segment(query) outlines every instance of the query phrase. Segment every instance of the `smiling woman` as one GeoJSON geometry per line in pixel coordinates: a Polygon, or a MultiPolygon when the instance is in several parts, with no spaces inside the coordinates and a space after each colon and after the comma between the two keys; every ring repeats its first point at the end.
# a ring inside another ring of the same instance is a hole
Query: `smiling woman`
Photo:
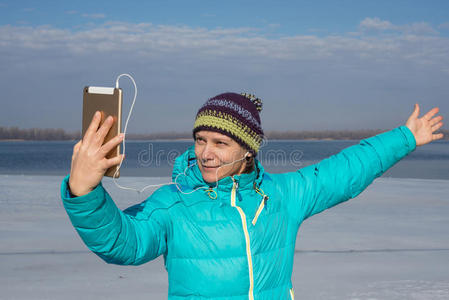
{"type": "Polygon", "coordinates": [[[318,163],[289,173],[273,174],[266,172],[256,157],[263,139],[263,132],[259,114],[262,107],[262,101],[250,94],[224,93],[207,100],[197,113],[193,129],[194,145],[177,158],[173,170],[174,186],[167,185],[158,189],[145,201],[123,211],[119,210],[101,183],[105,170],[120,162],[120,158],[105,159],[105,154],[123,140],[120,136],[103,145],[103,140],[112,125],[112,120],[107,121],[99,128],[99,115],[95,117],[82,140],[74,148],[70,175],[64,179],[61,189],[63,203],[72,223],[87,246],[106,262],[125,265],[140,265],[163,254],[169,282],[168,299],[293,299],[292,273],[296,239],[300,224],[308,218],[340,203],[357,196],[378,177],[420,145],[442,138],[442,134],[434,134],[442,125],[442,116],[436,116],[438,108],[433,109],[420,118],[418,104],[405,125],[364,140],[318,163]]]}

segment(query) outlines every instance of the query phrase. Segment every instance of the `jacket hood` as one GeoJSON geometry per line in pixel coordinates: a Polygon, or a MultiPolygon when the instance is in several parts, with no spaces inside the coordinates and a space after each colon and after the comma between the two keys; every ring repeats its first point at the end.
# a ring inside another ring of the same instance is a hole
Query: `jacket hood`
{"type": "MultiPolygon", "coordinates": [[[[173,169],[172,178],[173,182],[179,184],[181,189],[186,192],[192,191],[192,190],[203,187],[207,189],[216,187],[221,191],[231,191],[233,184],[233,179],[229,176],[221,179],[217,182],[209,183],[205,182],[203,178],[200,170],[198,167],[194,151],[194,145],[186,150],[183,154],[176,158],[173,169]]],[[[239,185],[239,189],[253,189],[255,184],[258,188],[261,185],[264,174],[264,169],[259,161],[255,158],[255,169],[250,173],[246,174],[234,175],[233,178],[239,185]]]]}

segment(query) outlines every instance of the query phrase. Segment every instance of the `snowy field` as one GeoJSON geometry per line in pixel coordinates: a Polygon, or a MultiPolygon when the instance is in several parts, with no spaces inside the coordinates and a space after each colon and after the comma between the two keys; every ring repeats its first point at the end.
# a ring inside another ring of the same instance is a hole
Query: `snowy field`
{"type": "MultiPolygon", "coordinates": [[[[358,197],[312,218],[306,221],[300,229],[297,242],[293,278],[296,299],[386,299],[449,299],[449,181],[412,179],[380,178],[358,197]]],[[[0,175],[0,299],[167,299],[167,275],[161,258],[138,267],[108,265],[88,251],[72,227],[60,201],[59,192],[62,176],[36,176],[0,175]]],[[[153,190],[147,190],[142,195],[117,189],[109,179],[104,179],[104,185],[122,209],[145,199],[153,190]]],[[[167,178],[136,178],[119,179],[120,184],[142,187],[148,184],[166,182],[167,178]]]]}

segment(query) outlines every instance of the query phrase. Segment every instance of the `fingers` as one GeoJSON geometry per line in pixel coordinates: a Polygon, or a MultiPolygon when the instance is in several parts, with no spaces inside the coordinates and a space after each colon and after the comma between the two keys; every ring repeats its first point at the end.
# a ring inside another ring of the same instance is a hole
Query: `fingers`
{"type": "Polygon", "coordinates": [[[430,125],[433,126],[438,123],[443,119],[443,116],[439,116],[432,118],[429,122],[430,125]]]}
{"type": "Polygon", "coordinates": [[[103,144],[104,139],[108,133],[114,122],[114,118],[111,116],[109,116],[104,122],[100,128],[92,138],[92,143],[99,147],[103,144]]]}
{"type": "Polygon", "coordinates": [[[440,122],[436,124],[431,127],[432,128],[432,132],[434,132],[441,128],[443,126],[443,122],[440,122]]]}
{"type": "Polygon", "coordinates": [[[444,134],[440,133],[438,134],[433,134],[432,136],[432,140],[436,140],[441,139],[444,137],[444,134]]]}
{"type": "Polygon", "coordinates": [[[122,133],[113,138],[103,145],[100,150],[104,156],[117,146],[119,144],[123,141],[124,135],[123,133],[122,133]]]}
{"type": "Polygon", "coordinates": [[[88,128],[83,138],[83,141],[89,142],[94,134],[95,134],[101,121],[101,113],[98,111],[96,111],[88,128]]]}
{"type": "Polygon", "coordinates": [[[432,109],[423,116],[424,119],[428,121],[432,119],[433,116],[437,113],[438,113],[439,109],[438,107],[435,107],[432,109]]]}
{"type": "Polygon", "coordinates": [[[116,156],[112,158],[108,159],[105,160],[104,167],[105,169],[109,169],[109,168],[120,164],[123,159],[125,158],[125,154],[121,154],[121,155],[116,156]]]}
{"type": "Polygon", "coordinates": [[[411,116],[415,118],[418,118],[420,113],[420,108],[418,103],[415,103],[414,110],[415,111],[413,111],[411,116]]]}

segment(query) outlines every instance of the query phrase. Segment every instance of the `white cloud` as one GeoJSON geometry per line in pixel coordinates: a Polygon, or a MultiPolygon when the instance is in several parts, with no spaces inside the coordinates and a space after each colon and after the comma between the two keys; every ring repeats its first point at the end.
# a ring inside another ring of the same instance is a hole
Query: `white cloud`
{"type": "Polygon", "coordinates": [[[425,22],[419,22],[408,24],[402,25],[398,25],[394,24],[389,21],[380,19],[376,17],[374,18],[370,18],[368,17],[361,21],[359,27],[362,31],[373,32],[383,32],[387,31],[392,32],[412,34],[421,35],[426,35],[430,34],[433,35],[438,34],[438,31],[433,28],[432,26],[425,22]]]}
{"type": "Polygon", "coordinates": [[[381,31],[388,30],[393,30],[396,28],[391,22],[379,19],[380,18],[374,17],[376,18],[366,18],[360,23],[360,27],[365,30],[377,30],[381,31]]]}
{"type": "MultiPolygon", "coordinates": [[[[141,95],[150,94],[158,103],[144,100],[138,104],[142,107],[136,114],[136,123],[143,128],[155,128],[165,121],[155,116],[150,118],[142,112],[165,110],[171,113],[172,99],[180,99],[175,105],[179,107],[179,113],[174,113],[173,129],[180,130],[190,121],[194,102],[224,90],[244,90],[249,88],[279,101],[274,104],[267,103],[266,108],[283,114],[286,127],[294,127],[299,121],[295,111],[301,111],[303,103],[296,101],[297,97],[308,102],[308,110],[315,108],[341,126],[351,126],[341,122],[360,122],[372,118],[371,124],[378,122],[374,113],[358,114],[359,120],[341,120],[337,115],[358,107],[349,105],[339,108],[339,103],[364,103],[363,107],[373,112],[381,106],[377,103],[399,101],[409,97],[416,100],[417,95],[447,100],[446,84],[449,79],[449,38],[433,34],[426,24],[401,26],[380,20],[364,21],[366,31],[336,35],[315,34],[275,37],[270,36],[269,31],[252,28],[218,28],[212,29],[142,23],[108,22],[100,26],[85,26],[74,30],[45,26],[0,26],[0,64],[4,71],[0,76],[0,90],[6,91],[3,99],[13,99],[31,102],[18,105],[15,114],[22,114],[21,107],[30,107],[36,94],[45,95],[47,89],[58,85],[62,89],[71,89],[72,98],[65,103],[66,111],[60,115],[70,115],[70,111],[79,108],[77,91],[73,87],[105,78],[109,79],[119,72],[126,71],[135,74],[138,80],[145,83],[141,95]],[[38,77],[40,90],[25,91],[13,88],[15,83],[34,87],[38,77]],[[374,34],[367,32],[369,28],[379,28],[378,32],[374,34]],[[279,111],[282,105],[290,107],[287,111],[279,111]]],[[[300,126],[328,126],[319,123],[308,114],[302,116],[300,126]]],[[[7,124],[17,124],[12,114],[0,113],[0,118],[7,124]]],[[[278,118],[273,117],[265,120],[273,128],[280,127],[278,118]]],[[[60,121],[74,128],[78,125],[75,115],[70,122],[62,117],[60,121]]],[[[37,126],[30,123],[32,119],[23,117],[23,126],[37,126]]],[[[41,120],[53,120],[53,111],[41,120]]],[[[60,99],[55,99],[51,105],[58,106],[60,99]]],[[[390,112],[394,119],[396,110],[390,112]]],[[[372,126],[383,127],[384,123],[372,126]]]]}
{"type": "Polygon", "coordinates": [[[408,33],[422,35],[426,35],[428,34],[433,35],[438,34],[438,31],[433,28],[432,26],[425,22],[417,22],[419,23],[414,23],[400,27],[403,31],[403,32],[408,33]]]}
{"type": "MultiPolygon", "coordinates": [[[[422,63],[439,65],[445,68],[449,66],[448,50],[449,39],[433,35],[433,31],[424,23],[408,25],[402,32],[394,36],[360,36],[354,35],[326,36],[304,35],[276,38],[268,38],[260,31],[250,28],[219,28],[215,29],[195,28],[184,26],[153,25],[148,23],[133,24],[120,22],[110,22],[98,27],[75,31],[47,26],[32,27],[0,26],[0,45],[5,52],[9,49],[55,50],[77,55],[93,53],[100,51],[104,53],[136,53],[147,58],[172,53],[180,53],[194,57],[245,57],[250,56],[254,59],[269,59],[298,60],[351,57],[366,58],[392,61],[410,59],[412,64],[422,63]],[[422,35],[415,35],[418,31],[422,35]]],[[[375,28],[384,30],[398,27],[388,22],[377,19],[365,19],[360,26],[366,28],[375,28]]]]}

